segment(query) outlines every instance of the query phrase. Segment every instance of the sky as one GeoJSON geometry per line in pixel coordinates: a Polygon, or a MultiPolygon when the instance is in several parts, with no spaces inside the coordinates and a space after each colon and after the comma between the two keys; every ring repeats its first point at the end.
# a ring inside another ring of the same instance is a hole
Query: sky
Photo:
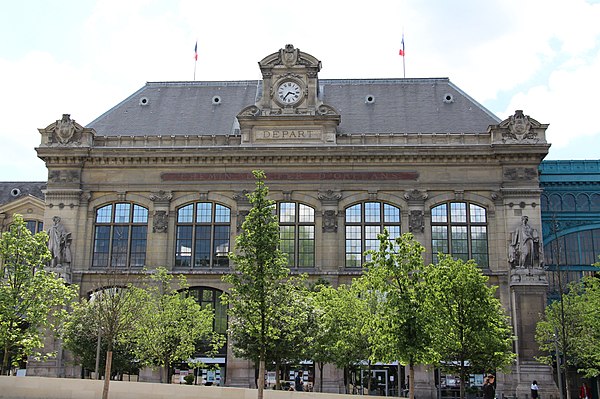
{"type": "Polygon", "coordinates": [[[66,113],[83,127],[151,81],[189,81],[195,79],[208,81],[261,79],[258,61],[289,43],[323,62],[319,78],[403,78],[446,78],[501,119],[506,119],[518,109],[541,123],[548,123],[547,139],[552,145],[547,159],[600,159],[600,125],[596,114],[600,109],[600,0],[373,0],[369,1],[327,0],[284,1],[280,0],[53,0],[0,0],[0,116],[0,181],[46,181],[48,172],[34,150],[41,142],[38,128],[45,128],[66,113]],[[404,34],[405,70],[399,51],[404,34]],[[198,42],[198,61],[194,62],[194,45],[198,42]]]}

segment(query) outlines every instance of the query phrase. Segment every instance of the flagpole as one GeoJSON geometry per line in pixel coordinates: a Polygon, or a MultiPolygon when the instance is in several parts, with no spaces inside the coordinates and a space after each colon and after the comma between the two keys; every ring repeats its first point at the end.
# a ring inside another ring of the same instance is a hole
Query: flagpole
{"type": "Polygon", "coordinates": [[[196,78],[196,69],[198,56],[197,47],[197,39],[196,42],[194,52],[194,56],[195,60],[194,65],[194,70],[193,79],[195,82],[196,78]]]}
{"type": "Polygon", "coordinates": [[[406,78],[405,67],[405,51],[404,36],[404,32],[403,30],[402,37],[402,42],[403,58],[402,56],[403,64],[403,78],[406,78]]]}

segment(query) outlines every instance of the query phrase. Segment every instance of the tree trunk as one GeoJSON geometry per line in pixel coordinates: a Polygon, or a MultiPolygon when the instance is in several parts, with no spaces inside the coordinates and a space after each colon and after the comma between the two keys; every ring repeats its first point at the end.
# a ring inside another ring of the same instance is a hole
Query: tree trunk
{"type": "Polygon", "coordinates": [[[8,347],[8,343],[6,343],[4,349],[4,354],[3,358],[2,365],[1,375],[7,375],[9,355],[8,347]]]}
{"type": "Polygon", "coordinates": [[[318,364],[319,372],[319,391],[317,392],[323,392],[323,370],[324,364],[323,362],[319,362],[318,364]]]}
{"type": "Polygon", "coordinates": [[[109,385],[111,377],[112,355],[112,351],[110,347],[111,346],[109,343],[109,350],[107,351],[105,367],[105,374],[104,379],[105,377],[103,388],[102,399],[108,399],[109,387],[109,385]]]}
{"type": "Polygon", "coordinates": [[[409,397],[410,399],[414,399],[414,364],[411,362],[410,361],[409,368],[409,397]]]}
{"type": "Polygon", "coordinates": [[[275,366],[275,374],[276,378],[275,387],[276,390],[281,390],[281,384],[280,371],[280,367],[279,363],[276,363],[275,366]]]}
{"type": "Polygon", "coordinates": [[[264,395],[264,383],[265,365],[265,361],[263,355],[259,360],[259,372],[257,386],[258,384],[258,399],[263,399],[264,395]]]}

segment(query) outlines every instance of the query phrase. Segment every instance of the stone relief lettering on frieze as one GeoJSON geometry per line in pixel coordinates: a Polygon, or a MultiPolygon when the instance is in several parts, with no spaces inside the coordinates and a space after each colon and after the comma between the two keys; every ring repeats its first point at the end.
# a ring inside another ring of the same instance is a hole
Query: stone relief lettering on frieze
{"type": "MultiPolygon", "coordinates": [[[[271,172],[267,173],[267,179],[280,181],[285,180],[295,181],[308,180],[324,181],[337,180],[344,180],[367,181],[380,180],[384,181],[405,180],[417,181],[419,173],[415,171],[406,171],[404,172],[293,172],[285,173],[271,172]]],[[[179,172],[168,172],[161,174],[162,181],[243,181],[254,180],[252,173],[211,173],[179,172]]]]}
{"type": "Polygon", "coordinates": [[[285,129],[255,129],[255,140],[284,140],[288,139],[305,140],[310,140],[319,139],[323,136],[323,131],[319,129],[307,128],[289,128],[285,129]]]}

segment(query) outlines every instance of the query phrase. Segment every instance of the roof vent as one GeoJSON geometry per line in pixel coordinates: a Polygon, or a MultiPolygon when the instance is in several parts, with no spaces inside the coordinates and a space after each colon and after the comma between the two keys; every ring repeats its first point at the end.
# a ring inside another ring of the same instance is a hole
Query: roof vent
{"type": "Polygon", "coordinates": [[[21,190],[18,188],[13,188],[10,193],[12,195],[10,196],[16,197],[20,195],[21,194],[21,190]]]}
{"type": "Polygon", "coordinates": [[[149,103],[149,99],[146,97],[141,97],[139,101],[139,105],[142,106],[147,106],[149,103]]]}
{"type": "Polygon", "coordinates": [[[367,104],[371,104],[375,103],[375,97],[372,95],[367,95],[365,98],[365,103],[367,104]]]}
{"type": "Polygon", "coordinates": [[[449,104],[447,103],[452,103],[454,102],[454,98],[452,94],[451,93],[447,93],[444,95],[443,102],[449,104]]]}
{"type": "Polygon", "coordinates": [[[220,96],[217,95],[212,97],[212,105],[220,105],[222,100],[220,96]]]}

